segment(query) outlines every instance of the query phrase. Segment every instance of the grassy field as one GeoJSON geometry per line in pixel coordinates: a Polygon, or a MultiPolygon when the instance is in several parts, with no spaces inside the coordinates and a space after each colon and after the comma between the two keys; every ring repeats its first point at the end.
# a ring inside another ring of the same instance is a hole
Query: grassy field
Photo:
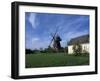
{"type": "Polygon", "coordinates": [[[26,54],[26,60],[25,58],[26,64],[25,63],[26,67],[27,68],[42,67],[48,67],[63,66],[70,66],[85,65],[89,65],[89,56],[87,55],[82,55],[78,56],[65,54],[63,53],[56,53],[52,54],[46,53],[40,53],[38,54],[26,54]]]}

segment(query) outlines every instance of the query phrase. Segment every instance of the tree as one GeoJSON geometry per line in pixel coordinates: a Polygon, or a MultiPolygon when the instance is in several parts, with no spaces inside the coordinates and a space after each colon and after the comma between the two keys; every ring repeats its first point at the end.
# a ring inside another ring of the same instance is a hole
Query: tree
{"type": "Polygon", "coordinates": [[[30,49],[25,49],[26,54],[31,54],[35,52],[30,49]]]}
{"type": "Polygon", "coordinates": [[[64,50],[65,53],[68,53],[68,47],[65,47],[64,50]]]}
{"type": "Polygon", "coordinates": [[[82,52],[82,46],[78,43],[77,43],[73,45],[73,51],[76,56],[81,54],[82,52]]]}

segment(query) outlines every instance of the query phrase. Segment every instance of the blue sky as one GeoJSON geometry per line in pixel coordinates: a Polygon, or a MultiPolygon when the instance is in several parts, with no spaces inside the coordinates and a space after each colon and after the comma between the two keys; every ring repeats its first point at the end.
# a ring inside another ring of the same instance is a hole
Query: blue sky
{"type": "Polygon", "coordinates": [[[74,38],[82,35],[89,34],[89,16],[87,15],[80,15],[64,14],[58,14],[42,13],[26,12],[25,15],[25,48],[30,49],[34,50],[33,49],[47,48],[52,38],[51,35],[52,32],[53,34],[58,27],[59,29],[57,34],[61,37],[62,41],[61,42],[61,46],[65,47],[66,45],[67,47],[67,42],[72,38],[74,38]]]}

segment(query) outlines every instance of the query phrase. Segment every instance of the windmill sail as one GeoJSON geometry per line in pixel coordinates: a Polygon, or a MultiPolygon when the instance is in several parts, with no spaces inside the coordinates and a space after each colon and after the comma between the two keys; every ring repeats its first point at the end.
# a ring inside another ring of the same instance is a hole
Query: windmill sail
{"type": "Polygon", "coordinates": [[[57,33],[59,29],[59,28],[60,27],[56,28],[56,30],[54,34],[55,35],[51,34],[52,38],[52,39],[49,45],[50,46],[53,41],[54,40],[57,33]]]}

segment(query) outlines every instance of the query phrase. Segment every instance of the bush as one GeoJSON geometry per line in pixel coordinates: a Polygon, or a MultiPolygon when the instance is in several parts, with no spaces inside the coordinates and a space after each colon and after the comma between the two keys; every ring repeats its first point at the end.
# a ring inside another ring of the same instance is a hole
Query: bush
{"type": "Polygon", "coordinates": [[[25,50],[26,54],[30,54],[34,52],[33,51],[29,49],[27,49],[25,50]]]}
{"type": "Polygon", "coordinates": [[[74,51],[75,56],[80,55],[82,52],[82,47],[79,43],[75,43],[77,44],[74,44],[73,49],[73,53],[74,51]]]}

